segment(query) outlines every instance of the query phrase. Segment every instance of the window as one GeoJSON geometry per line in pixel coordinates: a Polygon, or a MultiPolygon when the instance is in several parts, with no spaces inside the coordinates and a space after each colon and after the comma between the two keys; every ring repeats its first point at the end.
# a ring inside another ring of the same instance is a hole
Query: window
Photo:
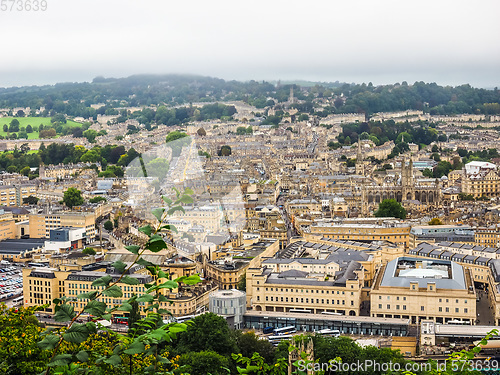
{"type": "Polygon", "coordinates": [[[442,312],[442,307],[439,307],[438,310],[440,312],[442,312]]]}
{"type": "Polygon", "coordinates": [[[468,308],[464,308],[464,313],[468,313],[468,308]]]}
{"type": "Polygon", "coordinates": [[[458,313],[459,313],[459,308],[455,308],[455,312],[458,313]]]}
{"type": "Polygon", "coordinates": [[[382,309],[382,304],[379,304],[379,309],[382,309]]]}
{"type": "Polygon", "coordinates": [[[421,306],[421,311],[424,311],[424,306],[421,306]]]}
{"type": "Polygon", "coordinates": [[[387,309],[390,310],[390,304],[387,304],[387,309]]]}

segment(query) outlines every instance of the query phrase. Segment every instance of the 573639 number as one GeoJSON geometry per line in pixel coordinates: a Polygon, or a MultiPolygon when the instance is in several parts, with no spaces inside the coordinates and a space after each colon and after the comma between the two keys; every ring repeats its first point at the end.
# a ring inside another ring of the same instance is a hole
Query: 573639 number
{"type": "Polygon", "coordinates": [[[48,6],[47,0],[0,0],[0,11],[5,12],[31,12],[46,11],[48,6]]]}

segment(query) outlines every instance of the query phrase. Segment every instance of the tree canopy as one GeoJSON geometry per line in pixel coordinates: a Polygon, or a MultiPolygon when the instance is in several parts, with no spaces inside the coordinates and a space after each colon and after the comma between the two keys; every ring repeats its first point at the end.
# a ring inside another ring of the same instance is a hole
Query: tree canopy
{"type": "Polygon", "coordinates": [[[71,209],[75,206],[78,206],[84,203],[84,200],[81,194],[81,191],[75,188],[71,187],[64,192],[63,201],[67,207],[71,209]]]}
{"type": "Polygon", "coordinates": [[[377,211],[373,214],[377,217],[393,217],[402,219],[406,218],[407,213],[401,204],[394,199],[384,199],[380,204],[377,211]]]}

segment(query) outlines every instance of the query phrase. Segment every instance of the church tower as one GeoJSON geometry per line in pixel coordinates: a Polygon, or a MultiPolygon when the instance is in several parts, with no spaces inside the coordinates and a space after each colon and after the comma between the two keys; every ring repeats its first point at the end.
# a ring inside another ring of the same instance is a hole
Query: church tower
{"type": "Polygon", "coordinates": [[[356,174],[364,176],[365,171],[364,170],[364,165],[362,152],[361,145],[361,141],[362,140],[358,139],[358,143],[356,161],[355,167],[356,169],[356,174]]]}
{"type": "Polygon", "coordinates": [[[413,164],[411,155],[407,167],[406,163],[406,159],[404,156],[401,165],[401,174],[402,196],[402,200],[415,200],[415,189],[414,185],[413,164]]]}
{"type": "Polygon", "coordinates": [[[294,98],[294,94],[293,87],[292,85],[290,89],[289,102],[291,104],[293,104],[295,99],[294,98]]]}

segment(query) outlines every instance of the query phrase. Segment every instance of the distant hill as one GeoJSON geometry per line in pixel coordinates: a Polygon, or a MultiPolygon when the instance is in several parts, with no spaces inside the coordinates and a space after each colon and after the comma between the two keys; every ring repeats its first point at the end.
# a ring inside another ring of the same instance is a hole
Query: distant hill
{"type": "Polygon", "coordinates": [[[91,117],[96,115],[119,111],[121,107],[132,106],[144,106],[164,104],[168,106],[185,105],[195,102],[207,102],[237,100],[242,100],[258,108],[274,105],[288,101],[291,86],[294,88],[294,96],[299,102],[293,105],[301,112],[322,117],[332,113],[368,113],[397,111],[411,109],[422,110],[437,114],[475,113],[500,114],[500,93],[497,88],[490,90],[474,88],[469,85],[453,87],[421,82],[374,86],[370,84],[351,84],[336,82],[326,83],[302,81],[288,82],[226,81],[218,78],[190,75],[167,74],[165,75],[135,75],[124,78],[114,78],[96,77],[92,82],[70,83],[60,83],[53,85],[0,88],[0,108],[26,107],[37,108],[44,107],[48,111],[42,115],[50,115],[54,112],[74,116],[91,117]],[[97,111],[89,106],[103,102],[106,105],[97,111]]]}

